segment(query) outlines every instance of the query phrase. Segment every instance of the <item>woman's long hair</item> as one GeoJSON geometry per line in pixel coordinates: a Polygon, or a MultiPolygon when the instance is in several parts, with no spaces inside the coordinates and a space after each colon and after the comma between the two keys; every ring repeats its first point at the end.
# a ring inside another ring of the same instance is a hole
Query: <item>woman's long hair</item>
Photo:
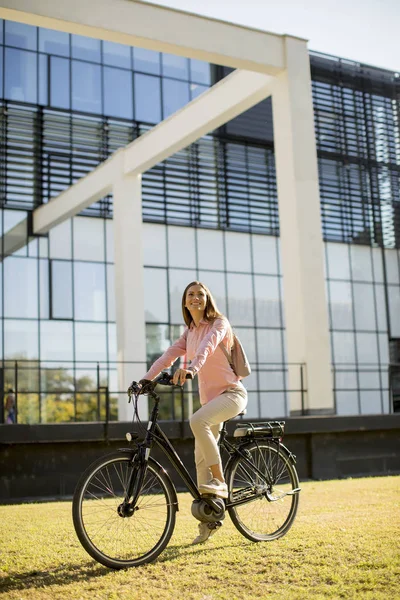
{"type": "MultiPolygon", "coordinates": [[[[197,285],[201,287],[206,294],[207,300],[203,318],[211,324],[216,318],[224,318],[229,322],[223,314],[218,309],[216,302],[207,286],[201,282],[195,281],[188,284],[183,292],[182,301],[182,312],[185,323],[189,328],[192,322],[192,317],[187,307],[185,306],[186,302],[186,295],[190,287],[197,285]]],[[[229,323],[228,336],[230,349],[233,343],[233,332],[229,323]]]]}

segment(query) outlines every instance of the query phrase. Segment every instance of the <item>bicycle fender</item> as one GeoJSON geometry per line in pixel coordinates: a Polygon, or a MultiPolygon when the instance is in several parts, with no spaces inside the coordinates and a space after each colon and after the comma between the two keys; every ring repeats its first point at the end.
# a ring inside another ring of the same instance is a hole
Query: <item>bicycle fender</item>
{"type": "MultiPolygon", "coordinates": [[[[175,506],[177,511],[179,511],[179,507],[177,495],[175,487],[168,472],[166,470],[160,463],[153,458],[149,457],[148,461],[166,478],[170,486],[173,497],[173,503],[175,506]]],[[[132,455],[132,459],[137,450],[130,448],[119,448],[118,450],[123,453],[128,453],[132,455]]]]}

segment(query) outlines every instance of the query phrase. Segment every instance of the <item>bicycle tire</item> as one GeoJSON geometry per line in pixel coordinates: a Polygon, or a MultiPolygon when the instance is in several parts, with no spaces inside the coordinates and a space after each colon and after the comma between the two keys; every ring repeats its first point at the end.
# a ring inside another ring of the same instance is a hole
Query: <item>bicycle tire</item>
{"type": "Polygon", "coordinates": [[[248,452],[248,458],[265,476],[269,486],[265,482],[255,470],[240,456],[236,456],[228,467],[226,478],[228,484],[229,494],[228,503],[248,498],[248,502],[240,505],[228,507],[228,511],[232,521],[239,532],[251,541],[272,541],[285,535],[292,525],[297,513],[299,498],[298,493],[291,495],[285,494],[299,487],[299,480],[296,470],[288,456],[273,444],[260,440],[244,447],[248,452]],[[271,481],[276,473],[276,483],[272,486],[271,481]],[[267,497],[267,490],[270,498],[267,497]]]}
{"type": "Polygon", "coordinates": [[[79,540],[84,548],[95,560],[109,568],[118,569],[138,566],[153,561],[166,547],[172,535],[175,525],[177,507],[175,490],[168,476],[160,466],[150,458],[148,464],[142,487],[136,505],[136,509],[131,517],[121,517],[117,511],[124,498],[131,469],[132,453],[115,452],[97,460],[88,467],[79,480],[74,493],[72,510],[74,527],[79,540]]]}

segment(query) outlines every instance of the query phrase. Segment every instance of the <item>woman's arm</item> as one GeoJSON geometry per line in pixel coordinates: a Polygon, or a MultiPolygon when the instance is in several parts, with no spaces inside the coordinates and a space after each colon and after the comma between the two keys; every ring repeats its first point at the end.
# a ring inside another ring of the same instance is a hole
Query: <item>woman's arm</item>
{"type": "Polygon", "coordinates": [[[157,359],[146,374],[142,379],[152,380],[156,378],[163,369],[167,369],[174,363],[177,358],[186,354],[186,350],[187,328],[184,332],[179,339],[162,354],[162,356],[157,359]]]}
{"type": "Polygon", "coordinates": [[[218,318],[214,320],[211,330],[207,334],[202,341],[195,356],[191,362],[189,369],[195,374],[201,369],[208,357],[212,355],[215,351],[228,332],[230,327],[227,319],[218,318]]]}

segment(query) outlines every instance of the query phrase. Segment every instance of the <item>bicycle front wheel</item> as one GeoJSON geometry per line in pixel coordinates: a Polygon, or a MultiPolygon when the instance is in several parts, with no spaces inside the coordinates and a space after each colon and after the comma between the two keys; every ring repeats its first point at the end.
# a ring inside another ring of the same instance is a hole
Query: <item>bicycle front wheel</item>
{"type": "Polygon", "coordinates": [[[117,452],[101,458],[93,463],[84,473],[78,483],[73,497],[73,521],[78,538],[85,549],[95,560],[108,567],[116,569],[137,566],[153,561],[166,547],[174,530],[177,506],[175,501],[176,495],[169,479],[157,463],[149,459],[141,490],[132,514],[128,515],[119,509],[127,495],[128,485],[133,472],[132,463],[132,454],[117,452]]]}
{"type": "Polygon", "coordinates": [[[248,461],[238,455],[233,461],[226,478],[230,492],[228,507],[228,511],[233,522],[242,535],[253,541],[271,541],[285,535],[293,523],[297,512],[299,499],[298,492],[290,493],[299,488],[298,475],[288,456],[274,445],[264,441],[251,443],[246,448],[248,461]],[[229,508],[229,502],[234,504],[229,508]],[[262,478],[257,470],[263,474],[262,478]]]}

